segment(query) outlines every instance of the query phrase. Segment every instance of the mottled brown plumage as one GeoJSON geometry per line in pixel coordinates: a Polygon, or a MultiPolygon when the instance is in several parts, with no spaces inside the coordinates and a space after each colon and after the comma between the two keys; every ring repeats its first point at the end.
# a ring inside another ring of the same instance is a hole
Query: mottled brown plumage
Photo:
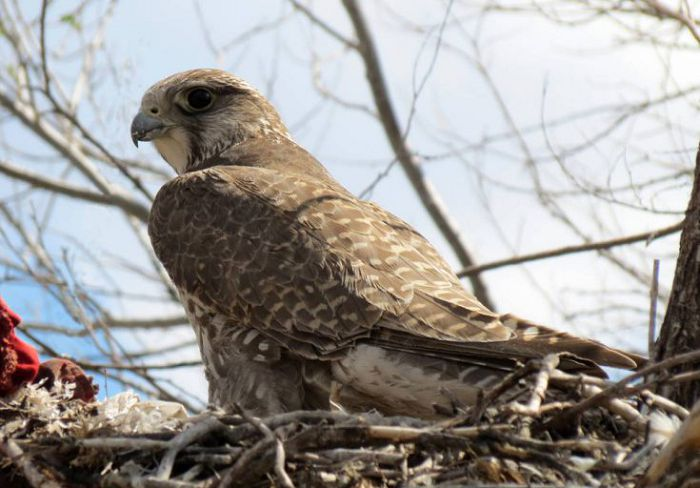
{"type": "Polygon", "coordinates": [[[519,362],[551,352],[570,352],[562,362],[562,368],[602,374],[598,364],[632,368],[639,359],[593,341],[578,338],[485,309],[464,287],[429,242],[406,223],[372,203],[357,199],[329,175],[320,163],[292,140],[275,109],[256,91],[237,77],[218,70],[196,70],[173,75],[148,90],[132,127],[133,140],[151,140],[180,175],[162,187],[153,204],[149,232],[156,253],[175,283],[197,335],[210,386],[210,402],[228,409],[234,402],[261,414],[304,408],[328,408],[331,401],[351,409],[376,408],[388,414],[435,415],[435,406],[448,407],[453,400],[471,404],[480,390],[489,387],[519,362]]]}

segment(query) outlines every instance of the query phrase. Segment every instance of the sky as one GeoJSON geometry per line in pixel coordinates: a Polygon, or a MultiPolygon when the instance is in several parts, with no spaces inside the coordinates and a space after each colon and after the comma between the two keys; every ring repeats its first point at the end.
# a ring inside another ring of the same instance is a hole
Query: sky
{"type": "MultiPolygon", "coordinates": [[[[624,41],[624,33],[615,22],[602,20],[572,29],[531,14],[477,15],[473,5],[455,1],[361,1],[374,35],[395,107],[404,128],[410,123],[407,144],[424,158],[421,164],[478,262],[579,243],[582,239],[544,210],[542,200],[521,189],[531,189],[533,171],[515,138],[483,145],[483,141],[509,130],[508,121],[475,62],[475,46],[515,124],[533,129],[524,135],[535,156],[592,139],[616,117],[614,109],[541,130],[542,122],[593,109],[646,100],[693,82],[698,53],[688,50],[668,57],[662,48],[624,41]],[[439,34],[448,7],[447,28],[439,34]],[[425,83],[417,99],[415,93],[423,79],[425,83]],[[452,149],[454,156],[440,157],[452,149]]],[[[283,1],[234,2],[148,1],[123,0],[117,3],[95,60],[92,99],[82,104],[79,114],[111,150],[122,156],[160,161],[151,145],[131,146],[128,127],[145,89],[162,78],[185,68],[216,67],[232,71],[260,89],[277,107],[298,143],[310,150],[351,191],[361,194],[394,157],[375,117],[347,105],[369,105],[370,94],[359,57],[336,42],[283,1]],[[315,82],[337,95],[342,103],[329,102],[320,95],[315,82]]],[[[498,309],[626,347],[645,348],[646,334],[640,286],[593,252],[488,272],[484,277],[498,309]],[[628,306],[588,318],[575,317],[575,311],[603,308],[612,301],[628,306]]],[[[574,175],[578,185],[621,185],[657,176],[671,166],[688,167],[692,160],[697,96],[667,105],[656,115],[632,118],[589,149],[562,162],[548,160],[535,167],[545,188],[575,188],[567,175],[574,175]],[[670,114],[675,126],[668,129],[662,117],[670,114]]],[[[162,295],[162,288],[122,268],[123,261],[143,262],[147,258],[122,217],[108,209],[59,198],[48,245],[57,254],[67,250],[85,282],[112,279],[128,289],[153,296],[162,295]],[[91,262],[73,241],[95,253],[91,262]]],[[[690,186],[689,178],[654,193],[633,191],[625,204],[603,204],[599,199],[563,197],[556,202],[592,236],[610,238],[666,226],[680,220],[690,186]],[[652,206],[667,212],[654,215],[633,209],[637,206],[652,206]]],[[[411,189],[398,164],[376,185],[370,197],[417,228],[458,268],[456,260],[411,189]]],[[[26,284],[4,283],[1,292],[16,310],[29,319],[70,323],[70,317],[39,289],[26,284]]],[[[50,13],[49,46],[66,57],[56,67],[70,87],[80,56],[71,56],[71,28],[61,21],[58,5],[50,13]]],[[[103,299],[116,314],[127,317],[157,317],[178,312],[177,308],[160,300],[135,300],[125,297],[103,299]]],[[[653,257],[663,257],[661,286],[670,287],[677,236],[635,247],[633,259],[650,267],[653,257]]],[[[311,2],[314,13],[346,37],[353,38],[352,28],[339,2],[311,2]]],[[[0,128],[3,146],[34,149],[38,143],[20,125],[7,120],[0,128]]],[[[135,346],[178,341],[193,335],[187,327],[167,332],[144,332],[128,338],[135,346]]],[[[106,2],[93,2],[85,13],[84,32],[90,32],[108,7],[106,2]]],[[[194,368],[183,375],[197,396],[204,397],[206,388],[200,369],[194,368]]],[[[52,336],[56,347],[67,354],[85,354],[83,342],[52,336]]],[[[66,167],[51,163],[51,152],[42,148],[46,161],[39,167],[48,174],[60,176],[66,167]]],[[[1,179],[0,196],[16,192],[16,184],[1,179]]],[[[164,359],[197,358],[195,348],[164,359]]],[[[36,194],[31,205],[46,205],[46,194],[36,194]]],[[[154,192],[163,180],[154,178],[146,182],[154,192]]],[[[118,385],[103,383],[112,394],[118,385]]],[[[20,162],[22,156],[6,153],[20,162]]]]}

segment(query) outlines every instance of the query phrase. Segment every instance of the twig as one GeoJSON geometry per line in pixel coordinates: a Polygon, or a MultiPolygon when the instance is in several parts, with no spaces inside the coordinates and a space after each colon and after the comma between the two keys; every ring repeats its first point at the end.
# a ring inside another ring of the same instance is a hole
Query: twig
{"type": "Polygon", "coordinates": [[[242,454],[233,466],[224,472],[221,481],[221,486],[232,486],[234,480],[238,480],[248,468],[249,463],[261,456],[274,445],[274,441],[267,438],[263,438],[242,454]]]}
{"type": "Polygon", "coordinates": [[[208,434],[214,430],[222,428],[227,428],[217,419],[211,416],[207,416],[202,420],[188,428],[179,434],[169,442],[170,446],[163,458],[156,474],[156,479],[166,480],[170,478],[177,455],[182,449],[208,434]]]}
{"type": "Polygon", "coordinates": [[[168,363],[154,364],[134,365],[114,364],[104,363],[106,364],[94,363],[78,359],[73,360],[82,367],[91,370],[101,370],[106,369],[132,371],[167,370],[185,367],[201,366],[202,362],[201,360],[193,360],[168,363]]]}
{"type": "MultiPolygon", "coordinates": [[[[362,13],[355,0],[343,0],[343,4],[355,29],[359,46],[359,53],[363,60],[368,81],[383,128],[396,157],[406,174],[421,202],[452,249],[463,267],[474,266],[474,259],[464,243],[456,226],[446,212],[438,194],[426,179],[420,166],[405,141],[390,97],[373,38],[362,13]]],[[[477,275],[469,277],[475,295],[487,308],[494,309],[494,305],[489,296],[486,285],[477,275]]]]}
{"type": "Polygon", "coordinates": [[[577,480],[585,486],[593,487],[594,486],[599,486],[589,474],[572,467],[563,462],[552,453],[517,447],[507,443],[497,443],[494,447],[500,454],[517,459],[528,461],[537,460],[547,464],[564,473],[571,479],[577,480]]]}
{"type": "Polygon", "coordinates": [[[286,472],[284,467],[285,457],[284,446],[280,439],[272,432],[272,430],[259,419],[249,414],[239,406],[236,406],[241,416],[263,434],[263,439],[257,443],[250,449],[240,456],[232,468],[226,474],[221,482],[221,486],[230,486],[234,480],[238,480],[243,472],[249,468],[248,463],[273,446],[275,450],[275,456],[274,469],[280,483],[286,488],[294,488],[294,485],[286,472]]]}
{"type": "Polygon", "coordinates": [[[32,457],[24,452],[13,439],[9,438],[0,437],[0,452],[13,464],[22,470],[25,478],[30,485],[35,488],[61,488],[61,485],[55,481],[48,479],[32,462],[32,457]]]}
{"type": "Polygon", "coordinates": [[[142,439],[130,437],[101,437],[97,438],[79,439],[74,440],[75,444],[85,448],[107,450],[120,450],[124,449],[135,450],[162,450],[167,449],[172,446],[170,441],[147,439],[142,439]]]}
{"type": "Polygon", "coordinates": [[[39,137],[43,139],[84,175],[98,190],[106,195],[114,196],[119,199],[130,201],[129,206],[133,208],[143,205],[129,194],[122,188],[110,183],[78,147],[61,134],[58,129],[49,123],[34,109],[0,92],[0,106],[4,107],[39,137]]]}
{"type": "MultiPolygon", "coordinates": [[[[262,423],[272,430],[291,424],[300,423],[309,423],[316,424],[323,421],[327,421],[331,423],[335,423],[354,420],[353,416],[345,413],[319,410],[315,411],[300,411],[284,413],[271,416],[262,419],[262,423]]],[[[259,431],[255,426],[247,422],[242,423],[240,416],[225,416],[219,418],[222,422],[228,425],[239,425],[234,429],[226,433],[227,442],[234,444],[242,441],[259,431]]]]}
{"type": "Polygon", "coordinates": [[[136,189],[150,201],[152,201],[153,197],[140,180],[139,178],[132,175],[128,168],[115,157],[85,128],[75,116],[63,107],[55,97],[51,88],[52,77],[51,77],[48,65],[46,39],[46,17],[48,9],[49,0],[43,0],[42,2],[39,22],[40,34],[40,45],[41,67],[44,80],[43,92],[52,104],[55,111],[71,123],[82,135],[89,142],[106,156],[117,169],[121,173],[133,184],[136,189]]]}
{"type": "Polygon", "coordinates": [[[700,360],[700,350],[698,350],[672,357],[656,363],[649,365],[611,385],[604,389],[601,389],[589,397],[557,415],[549,422],[566,422],[570,419],[575,417],[587,410],[622,392],[629,383],[644,377],[650,373],[665,370],[678,365],[696,362],[700,360]]]}
{"type": "Polygon", "coordinates": [[[640,392],[640,394],[647,404],[661,409],[678,417],[682,420],[686,418],[689,414],[689,411],[685,408],[669,399],[668,399],[648,390],[644,390],[640,392]]]}
{"type": "Polygon", "coordinates": [[[666,384],[679,383],[684,383],[700,379],[700,371],[686,371],[674,374],[674,375],[665,379],[666,384]]]}
{"type": "Polygon", "coordinates": [[[553,372],[557,367],[559,363],[559,354],[549,354],[544,357],[540,363],[540,369],[535,379],[535,383],[528,404],[524,405],[515,401],[506,406],[511,411],[518,414],[528,416],[535,416],[539,415],[541,406],[545,396],[549,383],[550,378],[553,372]]]}
{"type": "MultiPolygon", "coordinates": [[[[629,423],[630,427],[640,431],[645,431],[649,420],[642,416],[633,406],[618,398],[614,398],[604,397],[602,401],[611,412],[621,416],[629,423]]],[[[583,385],[581,391],[584,397],[590,398],[600,394],[604,390],[599,387],[591,385],[583,385]]]]}
{"type": "Polygon", "coordinates": [[[653,260],[653,266],[652,281],[650,291],[649,327],[648,328],[648,356],[652,361],[655,356],[654,347],[656,335],[656,322],[658,298],[659,268],[660,261],[658,258],[653,260]]]}
{"type": "Polygon", "coordinates": [[[486,431],[491,431],[508,430],[510,426],[503,424],[496,424],[483,427],[479,426],[454,428],[443,430],[432,428],[417,428],[394,426],[371,425],[367,427],[367,438],[387,440],[394,442],[407,442],[416,440],[422,437],[430,438],[428,437],[444,434],[466,439],[472,439],[477,437],[486,431]]]}
{"type": "Polygon", "coordinates": [[[330,36],[348,48],[358,50],[359,48],[358,44],[350,39],[347,38],[328,24],[328,23],[322,20],[309,9],[298,1],[296,0],[289,0],[293,7],[304,15],[312,23],[320,28],[330,36]]]}
{"type": "Polygon", "coordinates": [[[463,416],[448,420],[447,423],[454,425],[454,422],[461,422],[468,419],[470,424],[475,424],[479,422],[487,408],[502,395],[516,385],[522,379],[536,371],[536,361],[528,361],[526,364],[516,369],[503,378],[498,384],[488,390],[486,394],[480,399],[477,402],[470,412],[463,416]]]}
{"type": "MultiPolygon", "coordinates": [[[[200,488],[201,484],[184,481],[174,480],[162,480],[155,478],[151,477],[147,477],[143,479],[142,488],[200,488]]],[[[132,480],[126,480],[127,484],[132,480]]]]}
{"type": "Polygon", "coordinates": [[[148,220],[149,212],[148,208],[144,205],[130,199],[123,198],[117,194],[102,194],[93,192],[87,189],[76,186],[66,182],[53,180],[49,178],[36,174],[13,165],[4,161],[0,161],[0,172],[10,177],[29,184],[33,187],[49,191],[72,198],[90,202],[119,208],[127,213],[136,217],[143,222],[148,220]]]}
{"type": "Polygon", "coordinates": [[[188,320],[186,316],[182,315],[173,315],[175,316],[144,319],[121,319],[107,316],[104,320],[106,325],[111,328],[128,328],[141,329],[162,328],[188,324],[188,320]]]}
{"type": "MultiPolygon", "coordinates": [[[[392,464],[398,463],[404,461],[406,457],[405,454],[394,452],[379,452],[374,450],[362,449],[336,448],[337,449],[322,450],[313,454],[317,462],[320,458],[326,460],[330,463],[345,463],[355,460],[361,460],[370,462],[392,464]]],[[[310,460],[308,453],[295,454],[294,458],[301,459],[310,460]]]]}
{"type": "Polygon", "coordinates": [[[550,250],[537,252],[494,261],[489,263],[467,267],[456,274],[460,277],[464,277],[476,275],[486,271],[513,265],[572,254],[583,252],[598,250],[605,250],[637,242],[645,241],[648,243],[656,239],[679,232],[683,226],[683,221],[673,225],[655,230],[618,238],[577,245],[567,246],[550,250]]]}
{"type": "Polygon", "coordinates": [[[285,465],[285,452],[283,444],[280,438],[275,438],[275,472],[282,486],[286,488],[294,488],[294,484],[289,476],[286,472],[284,465],[285,465]]]}
{"type": "MultiPolygon", "coordinates": [[[[674,20],[686,28],[696,41],[700,44],[700,29],[699,29],[695,19],[685,14],[680,10],[674,10],[660,2],[656,0],[644,0],[643,3],[649,6],[650,10],[660,18],[669,18],[674,20]]],[[[683,5],[685,2],[681,2],[683,5]]]]}

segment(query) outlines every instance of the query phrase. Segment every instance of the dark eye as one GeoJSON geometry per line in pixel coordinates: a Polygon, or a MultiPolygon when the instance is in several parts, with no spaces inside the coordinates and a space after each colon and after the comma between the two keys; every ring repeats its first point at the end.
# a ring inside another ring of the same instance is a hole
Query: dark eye
{"type": "Polygon", "coordinates": [[[196,88],[187,93],[187,104],[192,110],[199,111],[203,110],[207,108],[212,104],[213,100],[213,96],[211,92],[205,89],[201,88],[196,88]]]}

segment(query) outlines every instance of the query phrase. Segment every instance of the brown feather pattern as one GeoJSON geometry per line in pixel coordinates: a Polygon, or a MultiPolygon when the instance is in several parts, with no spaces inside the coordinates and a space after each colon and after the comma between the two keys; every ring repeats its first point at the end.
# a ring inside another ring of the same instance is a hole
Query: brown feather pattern
{"type": "Polygon", "coordinates": [[[433,403],[447,405],[454,399],[472,403],[480,389],[487,388],[520,362],[552,352],[572,353],[562,360],[562,368],[603,374],[598,365],[635,367],[642,359],[600,344],[488,310],[469,293],[431,244],[408,224],[373,203],[357,199],[332,178],[318,161],[292,141],[271,105],[240,79],[214,69],[176,75],[153,87],[144,97],[144,103],[175,104],[182,88],[235,85],[238,89],[216,97],[213,115],[194,121],[171,107],[163,108],[170,123],[197,137],[195,153],[186,153],[187,167],[160,190],[153,205],[149,227],[153,248],[178,288],[198,337],[210,384],[210,401],[225,408],[235,401],[261,414],[300,408],[326,408],[330,399],[350,409],[377,408],[385,412],[433,415],[433,403]],[[204,143],[224,150],[201,149],[204,143]]]}

